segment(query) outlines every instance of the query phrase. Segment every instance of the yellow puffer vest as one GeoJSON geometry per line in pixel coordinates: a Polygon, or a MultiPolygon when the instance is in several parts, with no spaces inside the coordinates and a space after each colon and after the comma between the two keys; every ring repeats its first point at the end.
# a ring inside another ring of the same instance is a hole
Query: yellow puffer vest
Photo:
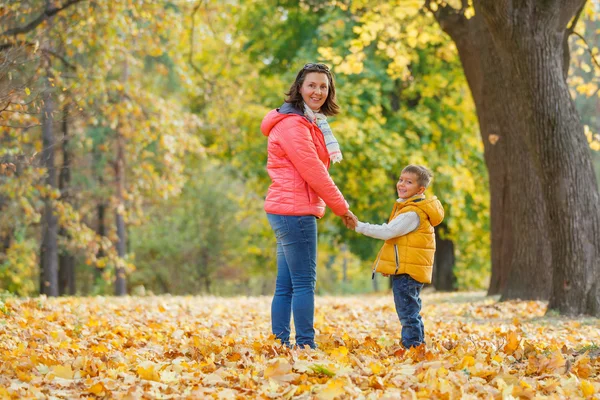
{"type": "Polygon", "coordinates": [[[408,274],[414,279],[422,283],[431,283],[434,255],[436,246],[435,242],[434,227],[440,224],[444,217],[444,210],[439,200],[434,196],[427,200],[423,195],[419,195],[402,202],[396,202],[392,211],[389,222],[401,214],[408,212],[416,212],[421,220],[418,228],[408,234],[387,240],[381,249],[373,266],[373,273],[378,272],[389,275],[408,274]]]}

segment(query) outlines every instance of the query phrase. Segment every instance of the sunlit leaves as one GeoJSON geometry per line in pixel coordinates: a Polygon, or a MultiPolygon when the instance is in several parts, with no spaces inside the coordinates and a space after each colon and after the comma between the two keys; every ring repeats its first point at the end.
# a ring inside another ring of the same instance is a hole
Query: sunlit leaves
{"type": "Polygon", "coordinates": [[[10,297],[0,298],[0,394],[4,397],[44,397],[43,393],[70,398],[85,396],[125,397],[135,393],[137,397],[291,398],[301,396],[319,399],[360,398],[401,398],[406,395],[424,398],[536,398],[580,398],[600,393],[600,350],[597,345],[600,338],[595,319],[566,320],[554,317],[543,317],[545,306],[542,302],[493,302],[477,292],[451,295],[424,294],[423,310],[427,347],[407,351],[399,345],[400,327],[391,296],[317,298],[315,325],[319,350],[290,350],[283,347],[270,334],[268,298],[175,297],[52,299],[19,299],[10,297]]]}
{"type": "Polygon", "coordinates": [[[591,149],[595,151],[600,151],[600,134],[592,134],[591,130],[590,130],[589,126],[585,125],[584,128],[584,132],[591,149]]]}

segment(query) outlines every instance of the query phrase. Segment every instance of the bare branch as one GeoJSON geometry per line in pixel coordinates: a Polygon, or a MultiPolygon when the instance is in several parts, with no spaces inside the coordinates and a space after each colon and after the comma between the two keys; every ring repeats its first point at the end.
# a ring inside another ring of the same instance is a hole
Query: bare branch
{"type": "Polygon", "coordinates": [[[3,32],[0,36],[9,36],[16,35],[29,32],[35,29],[39,25],[47,19],[57,14],[67,8],[84,0],[69,0],[61,7],[49,7],[50,2],[47,2],[47,6],[43,13],[26,25],[24,26],[9,29],[3,32]]]}
{"type": "MultiPolygon", "coordinates": [[[[56,58],[62,62],[66,67],[74,71],[77,69],[75,65],[72,64],[61,55],[51,50],[47,49],[39,49],[46,55],[50,55],[56,58]]],[[[21,46],[27,47],[31,47],[35,48],[36,44],[31,42],[23,41],[19,41],[12,43],[7,43],[0,45],[0,52],[1,52],[10,48],[13,48],[21,46]]]]}
{"type": "Polygon", "coordinates": [[[26,126],[19,126],[3,124],[0,124],[0,127],[5,127],[15,129],[29,129],[34,127],[41,126],[41,124],[34,124],[26,126]]]}
{"type": "Polygon", "coordinates": [[[591,58],[595,65],[599,68],[600,68],[600,63],[595,57],[595,56],[592,51],[590,46],[587,42],[584,36],[577,32],[571,32],[576,36],[577,36],[585,43],[586,47],[586,49],[590,55],[591,58]]]}
{"type": "Polygon", "coordinates": [[[571,26],[567,29],[567,33],[568,35],[574,33],[574,30],[583,11],[585,7],[586,1],[584,1],[581,5],[574,17],[571,23],[571,26]]]}
{"type": "Polygon", "coordinates": [[[586,0],[584,0],[577,12],[572,20],[570,27],[567,28],[564,34],[563,39],[562,48],[563,46],[562,64],[563,70],[563,78],[566,80],[568,78],[568,74],[571,58],[570,54],[569,39],[570,36],[575,33],[576,26],[585,6],[586,0]]]}
{"type": "Polygon", "coordinates": [[[195,15],[199,9],[202,3],[203,2],[199,2],[194,8],[191,17],[191,24],[190,45],[189,62],[193,69],[198,73],[202,75],[202,71],[195,65],[193,61],[194,45],[195,23],[195,15]]]}
{"type": "Polygon", "coordinates": [[[43,52],[52,56],[58,59],[68,68],[75,71],[77,69],[76,66],[72,64],[59,54],[53,51],[46,49],[42,49],[43,52]]]}
{"type": "Polygon", "coordinates": [[[196,5],[193,10],[191,17],[192,23],[191,22],[190,43],[189,64],[205,83],[209,85],[212,91],[214,88],[214,82],[208,79],[204,73],[199,67],[195,65],[193,60],[194,50],[195,23],[195,16],[198,11],[203,4],[204,0],[200,0],[196,5]]]}
{"type": "Polygon", "coordinates": [[[570,21],[572,21],[570,29],[574,29],[585,6],[587,0],[576,0],[564,1],[564,0],[560,2],[559,11],[559,15],[558,28],[561,30],[565,29],[570,21]]]}

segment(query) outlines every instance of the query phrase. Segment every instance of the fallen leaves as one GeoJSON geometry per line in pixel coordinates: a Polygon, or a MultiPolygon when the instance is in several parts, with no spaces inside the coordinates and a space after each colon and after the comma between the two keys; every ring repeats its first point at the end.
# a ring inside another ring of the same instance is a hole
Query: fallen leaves
{"type": "Polygon", "coordinates": [[[290,350],[280,345],[270,333],[269,297],[243,298],[190,297],[5,299],[0,323],[0,398],[140,398],[200,398],[237,399],[241,398],[286,399],[407,398],[600,398],[600,326],[599,319],[544,317],[545,304],[541,302],[497,302],[480,294],[425,294],[423,313],[427,345],[407,350],[400,346],[400,327],[391,296],[326,297],[317,299],[315,315],[318,350],[290,350]]]}

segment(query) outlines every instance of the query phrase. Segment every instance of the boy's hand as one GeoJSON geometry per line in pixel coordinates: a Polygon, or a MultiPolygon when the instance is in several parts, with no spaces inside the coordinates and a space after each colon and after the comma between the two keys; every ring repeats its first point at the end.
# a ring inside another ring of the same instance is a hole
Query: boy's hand
{"type": "Polygon", "coordinates": [[[355,230],[354,229],[356,228],[358,220],[356,216],[349,210],[341,217],[343,221],[345,226],[349,229],[355,230]]]}

